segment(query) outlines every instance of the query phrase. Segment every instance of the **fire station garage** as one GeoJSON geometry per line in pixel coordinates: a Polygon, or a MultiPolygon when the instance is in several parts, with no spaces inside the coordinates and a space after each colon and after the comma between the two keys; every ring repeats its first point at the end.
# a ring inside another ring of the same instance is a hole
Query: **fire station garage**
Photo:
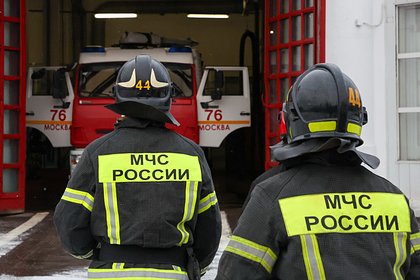
{"type": "MultiPolygon", "coordinates": [[[[221,209],[236,209],[228,218],[234,227],[253,180],[267,170],[279,164],[272,159],[270,147],[280,141],[279,115],[289,89],[300,74],[316,63],[329,62],[337,64],[357,84],[369,117],[361,135],[365,143],[358,149],[379,157],[382,163],[373,172],[386,178],[401,189],[408,198],[416,216],[420,214],[420,0],[347,0],[337,1],[315,0],[154,0],[0,0],[0,51],[4,61],[0,66],[0,144],[1,148],[0,217],[52,211],[62,195],[71,174],[86,146],[94,140],[110,132],[119,116],[103,107],[114,102],[113,86],[119,69],[124,62],[138,54],[148,54],[162,62],[167,67],[174,85],[174,91],[171,112],[180,123],[180,127],[167,126],[202,146],[210,166],[221,209]]],[[[0,239],[0,278],[5,264],[1,262],[3,244],[0,239]]],[[[0,236],[13,226],[3,228],[0,219],[0,236]]]]}
{"type": "Polygon", "coordinates": [[[22,169],[26,168],[25,182],[20,182],[27,187],[20,195],[25,201],[25,209],[47,209],[55,206],[64,190],[66,182],[84,147],[93,140],[111,131],[118,115],[103,109],[104,105],[113,102],[112,89],[118,68],[123,62],[137,54],[147,53],[161,61],[169,68],[171,77],[178,89],[171,108],[173,114],[182,125],[176,131],[200,144],[205,151],[219,194],[219,200],[228,204],[240,205],[245,198],[252,180],[264,170],[264,116],[262,104],[262,53],[263,3],[243,1],[26,1],[26,71],[27,75],[26,92],[26,161],[22,169]],[[224,71],[224,79],[219,99],[211,102],[211,90],[214,86],[215,68],[210,71],[202,90],[200,86],[206,66],[239,68],[224,71]],[[59,68],[70,81],[61,88],[54,89],[54,76],[59,68]],[[62,91],[62,96],[53,96],[58,91],[62,91]]]}

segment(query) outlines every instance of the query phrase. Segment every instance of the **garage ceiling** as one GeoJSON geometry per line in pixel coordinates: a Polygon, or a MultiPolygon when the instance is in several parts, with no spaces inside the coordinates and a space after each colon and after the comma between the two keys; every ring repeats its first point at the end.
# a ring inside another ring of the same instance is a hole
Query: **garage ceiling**
{"type": "Polygon", "coordinates": [[[162,14],[169,13],[217,13],[240,14],[248,12],[248,0],[149,0],[121,1],[117,0],[111,1],[100,1],[96,0],[91,2],[89,6],[89,1],[76,0],[72,0],[73,4],[82,3],[87,12],[125,12],[162,14]]]}

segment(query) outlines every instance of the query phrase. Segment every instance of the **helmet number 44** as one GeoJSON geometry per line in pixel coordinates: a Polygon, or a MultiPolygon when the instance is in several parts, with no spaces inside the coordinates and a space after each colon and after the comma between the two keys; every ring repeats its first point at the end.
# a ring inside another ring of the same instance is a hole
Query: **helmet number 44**
{"type": "Polygon", "coordinates": [[[359,93],[357,89],[355,91],[353,88],[349,87],[349,103],[353,106],[358,106],[360,109],[361,105],[361,101],[359,93]]]}
{"type": "Polygon", "coordinates": [[[148,90],[150,90],[151,86],[150,85],[150,81],[148,80],[146,80],[143,86],[142,80],[139,80],[136,85],[136,89],[137,87],[140,91],[141,90],[144,88],[148,90]]]}

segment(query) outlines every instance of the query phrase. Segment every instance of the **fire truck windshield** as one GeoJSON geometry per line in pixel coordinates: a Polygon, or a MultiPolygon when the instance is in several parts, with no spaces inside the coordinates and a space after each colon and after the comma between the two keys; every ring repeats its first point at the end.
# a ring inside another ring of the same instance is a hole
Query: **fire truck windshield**
{"type": "MultiPolygon", "coordinates": [[[[109,62],[107,63],[103,63],[81,64],[79,68],[79,78],[78,95],[81,97],[98,97],[105,98],[103,97],[115,98],[112,89],[114,85],[119,69],[124,62],[109,62]]],[[[193,95],[192,88],[193,83],[192,80],[192,66],[188,64],[174,63],[163,63],[168,69],[171,79],[173,82],[175,98],[190,97],[193,95]]]]}

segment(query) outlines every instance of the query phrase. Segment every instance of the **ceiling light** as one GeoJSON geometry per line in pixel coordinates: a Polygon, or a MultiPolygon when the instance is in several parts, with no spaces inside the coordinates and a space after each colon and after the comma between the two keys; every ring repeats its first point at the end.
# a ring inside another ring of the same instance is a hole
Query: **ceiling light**
{"type": "Polygon", "coordinates": [[[187,17],[190,18],[203,18],[220,19],[225,19],[229,18],[229,15],[225,14],[188,14],[187,17]]]}
{"type": "Polygon", "coordinates": [[[135,13],[97,13],[93,16],[95,16],[95,18],[101,18],[99,19],[108,18],[137,18],[137,14],[135,13]]]}

